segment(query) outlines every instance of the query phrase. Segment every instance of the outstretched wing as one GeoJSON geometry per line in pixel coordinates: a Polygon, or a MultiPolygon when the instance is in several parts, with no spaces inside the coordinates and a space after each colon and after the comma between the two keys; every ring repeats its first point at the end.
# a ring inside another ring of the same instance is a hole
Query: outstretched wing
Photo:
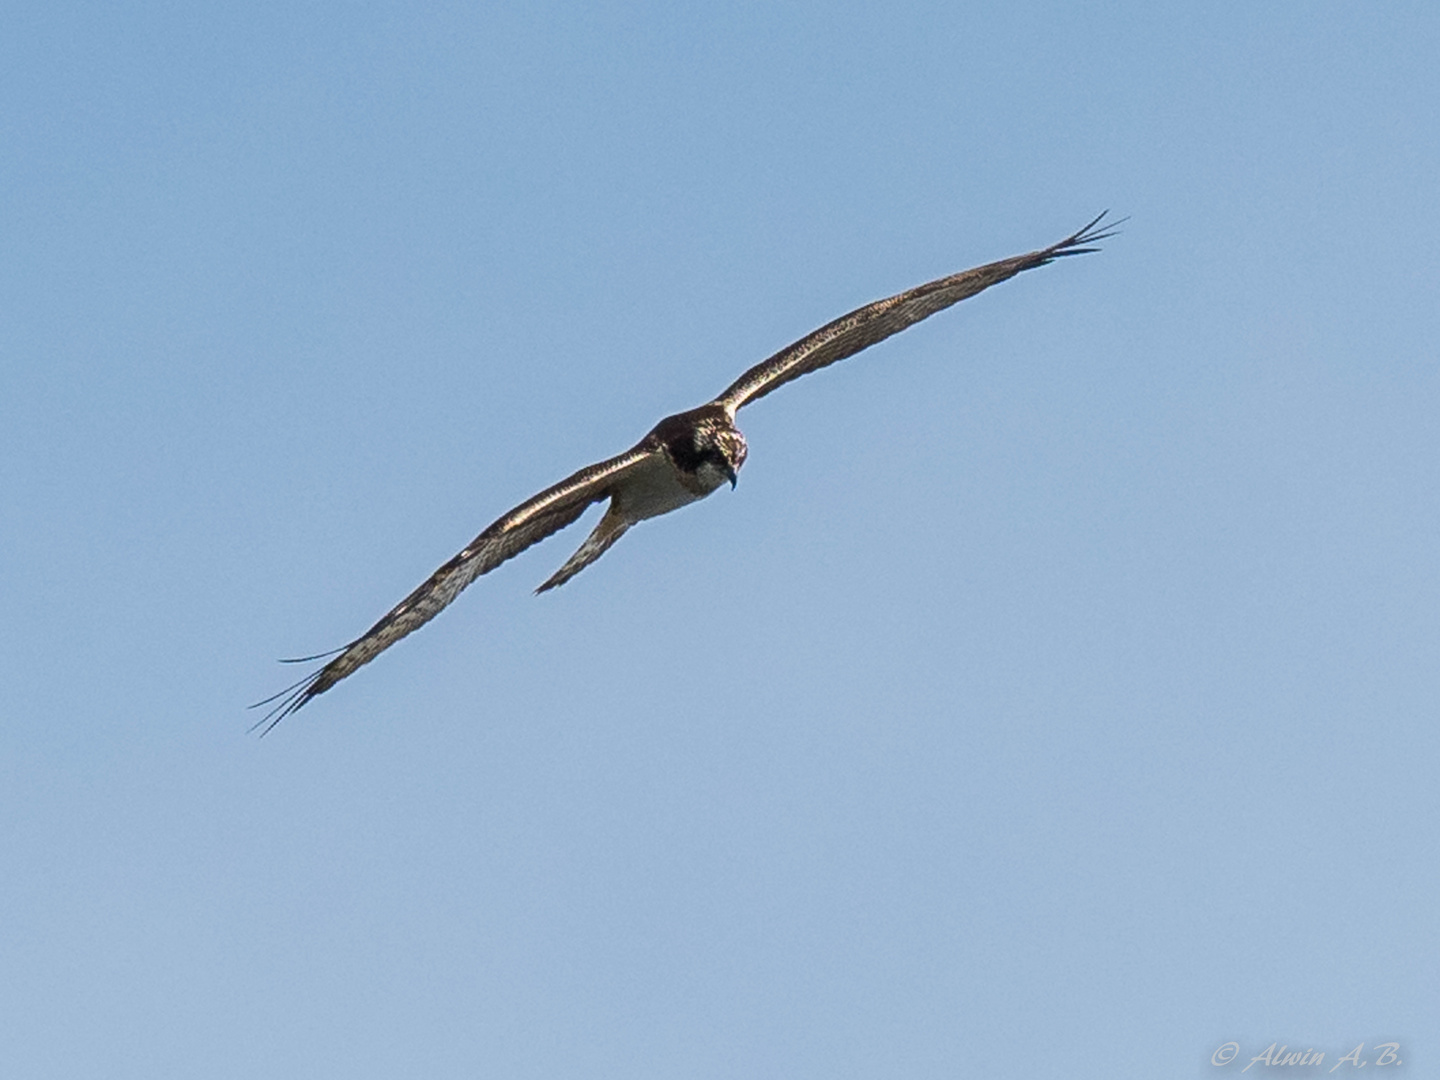
{"type": "Polygon", "coordinates": [[[276,704],[255,726],[267,732],[281,720],[377,656],[382,651],[431,620],[475,579],[578,519],[589,505],[609,497],[619,477],[661,450],[647,439],[626,453],[588,467],[526,501],[493,523],[357,639],[342,648],[328,663],[299,682],[252,707],[276,704]]]}
{"type": "Polygon", "coordinates": [[[1100,225],[1108,210],[1067,238],[1047,248],[974,268],[915,287],[898,295],[872,303],[836,319],[745,372],[713,402],[731,413],[786,383],[855,354],[948,307],[1031,268],[1043,266],[1057,258],[1096,251],[1091,245],[1114,235],[1113,224],[1100,225]]]}

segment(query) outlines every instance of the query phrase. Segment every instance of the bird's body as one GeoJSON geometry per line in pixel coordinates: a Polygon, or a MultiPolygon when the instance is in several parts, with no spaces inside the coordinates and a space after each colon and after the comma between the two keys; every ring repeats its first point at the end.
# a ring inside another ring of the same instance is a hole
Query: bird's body
{"type": "Polygon", "coordinates": [[[748,451],[743,436],[734,426],[732,413],[713,404],[665,418],[630,452],[636,459],[616,474],[609,484],[610,507],[582,546],[537,592],[543,592],[564,583],[608,549],[632,524],[673,511],[707,496],[728,482],[733,486],[748,451]]]}
{"type": "Polygon", "coordinates": [[[661,515],[709,495],[732,480],[748,452],[743,437],[734,424],[733,414],[714,406],[705,407],[665,418],[647,435],[643,445],[653,440],[663,452],[648,458],[629,475],[616,497],[620,508],[637,521],[661,515]],[[704,447],[714,446],[720,456],[706,455],[704,447]]]}
{"type": "Polygon", "coordinates": [[[725,484],[725,477],[713,468],[707,468],[705,474],[682,472],[668,457],[654,456],[644,460],[628,474],[614,496],[616,508],[632,524],[668,513],[704,498],[725,484]]]}
{"type": "Polygon", "coordinates": [[[734,422],[738,409],[794,379],[852,355],[992,285],[1060,257],[1096,250],[1088,245],[1114,234],[1097,229],[1103,214],[1080,231],[1050,247],[941,278],[844,315],[750,369],[710,403],[663,419],[629,451],[577,472],[501,517],[356,640],[336,652],[328,663],[293,686],[258,705],[278,702],[259,724],[265,731],[435,616],[476,578],[578,519],[591,503],[608,500],[607,512],[574,555],[536,591],[544,592],[564,583],[603,554],[633,525],[700,500],[727,483],[733,487],[747,454],[746,442],[734,422]]]}

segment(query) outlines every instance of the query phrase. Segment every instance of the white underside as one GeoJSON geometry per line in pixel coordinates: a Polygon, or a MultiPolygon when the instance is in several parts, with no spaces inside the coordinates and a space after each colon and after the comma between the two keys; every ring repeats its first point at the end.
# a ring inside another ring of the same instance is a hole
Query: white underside
{"type": "Polygon", "coordinates": [[[659,455],[643,463],[625,477],[618,493],[617,508],[629,521],[638,521],[662,515],[703,498],[728,481],[724,474],[707,463],[693,476],[688,478],[693,487],[682,482],[681,475],[666,457],[659,455]]]}

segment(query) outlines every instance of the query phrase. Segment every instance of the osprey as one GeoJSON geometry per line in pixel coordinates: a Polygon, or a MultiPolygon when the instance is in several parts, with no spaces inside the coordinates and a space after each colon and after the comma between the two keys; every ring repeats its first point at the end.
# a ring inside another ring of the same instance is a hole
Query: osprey
{"type": "Polygon", "coordinates": [[[544,592],[564,583],[607,551],[632,525],[704,498],[728,482],[733,489],[747,454],[746,440],[735,425],[736,411],[788,382],[850,356],[993,285],[1059,258],[1096,251],[1095,243],[1114,235],[1114,222],[1102,226],[1104,212],[1079,231],[1049,247],[943,277],[860,308],[833,321],[746,371],[711,403],[663,419],[636,445],[618,456],[584,468],[499,518],[356,640],[332,652],[285,662],[304,662],[334,657],[299,682],[251,708],[277,703],[258,723],[263,733],[437,615],[474,579],[577,520],[591,504],[608,499],[607,511],[579,549],[535,591],[544,592]]]}

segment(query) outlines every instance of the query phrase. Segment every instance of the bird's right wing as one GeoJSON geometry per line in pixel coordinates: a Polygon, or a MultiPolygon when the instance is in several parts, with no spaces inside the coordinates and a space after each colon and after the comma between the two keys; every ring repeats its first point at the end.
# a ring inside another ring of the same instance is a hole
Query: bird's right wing
{"type": "Polygon", "coordinates": [[[724,407],[730,414],[792,380],[846,358],[946,308],[1026,270],[1042,266],[1058,258],[1096,251],[1091,245],[1112,235],[1115,222],[1103,224],[1104,212],[1079,231],[1049,247],[953,274],[867,305],[829,323],[746,371],[712,403],[724,407]]]}
{"type": "Polygon", "coordinates": [[[621,455],[587,467],[531,498],[494,522],[361,636],[339,650],[333,659],[304,679],[256,706],[278,702],[256,725],[264,732],[433,618],[478,577],[578,519],[589,505],[609,497],[619,477],[662,451],[648,439],[621,455]]]}

